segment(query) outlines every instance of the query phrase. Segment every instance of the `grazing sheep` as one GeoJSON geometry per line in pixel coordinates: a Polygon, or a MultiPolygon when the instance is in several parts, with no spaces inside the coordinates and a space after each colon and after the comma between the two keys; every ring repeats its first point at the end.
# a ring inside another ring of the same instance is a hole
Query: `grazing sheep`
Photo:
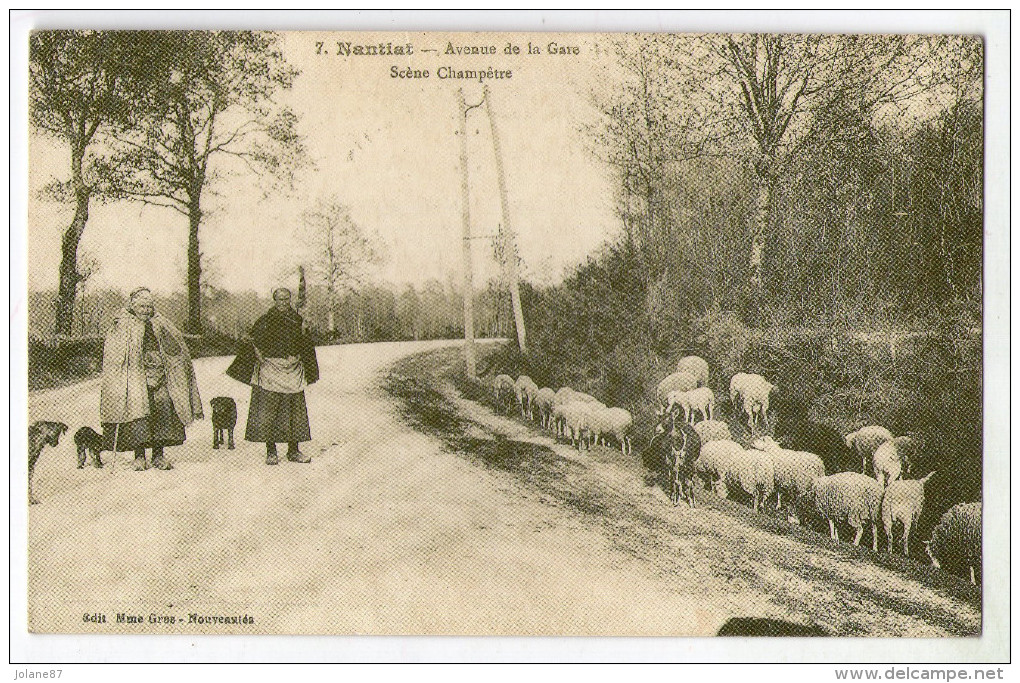
{"type": "Polygon", "coordinates": [[[846,445],[856,453],[861,462],[861,473],[868,474],[868,465],[872,460],[875,450],[882,444],[893,439],[892,433],[884,427],[870,424],[846,435],[845,440],[846,445]]]}
{"type": "Polygon", "coordinates": [[[911,462],[911,456],[916,446],[916,442],[911,437],[901,436],[881,444],[875,451],[872,459],[875,478],[883,489],[891,482],[910,472],[911,462]]]}
{"type": "Polygon", "coordinates": [[[693,493],[696,464],[700,456],[701,444],[700,439],[692,427],[685,422],[678,422],[675,415],[670,419],[671,425],[667,432],[669,447],[669,453],[667,457],[666,467],[670,483],[670,497],[673,505],[677,506],[682,497],[692,509],[696,506],[693,493]]]}
{"type": "Polygon", "coordinates": [[[515,383],[515,394],[519,408],[522,416],[534,420],[532,403],[538,391],[538,386],[531,378],[525,375],[521,375],[515,383]]]}
{"type": "Polygon", "coordinates": [[[894,547],[894,525],[898,522],[903,525],[903,556],[909,556],[909,538],[911,527],[920,518],[925,498],[925,485],[934,473],[933,471],[923,478],[918,480],[893,480],[885,490],[882,503],[882,519],[888,542],[888,552],[892,555],[894,547]]]}
{"type": "Polygon", "coordinates": [[[516,391],[514,380],[509,376],[505,374],[500,374],[495,377],[493,381],[494,401],[497,409],[502,408],[505,414],[509,413],[510,400],[515,395],[516,391]]]}
{"type": "Polygon", "coordinates": [[[563,435],[564,431],[562,408],[573,400],[573,396],[577,393],[569,387],[562,387],[555,392],[553,404],[554,430],[557,436],[563,435]]]}
{"type": "Polygon", "coordinates": [[[679,405],[683,409],[685,420],[690,424],[694,425],[694,411],[701,412],[704,420],[711,420],[715,402],[714,394],[709,387],[699,387],[689,391],[672,391],[667,397],[667,411],[672,411],[675,405],[679,405]]]}
{"type": "Polygon", "coordinates": [[[697,388],[697,377],[691,373],[681,372],[676,372],[669,375],[658,384],[656,391],[656,397],[657,403],[660,407],[659,416],[663,415],[668,404],[668,397],[671,392],[678,391],[688,391],[697,388]]]}
{"type": "Polygon", "coordinates": [[[633,418],[630,412],[622,408],[614,407],[602,412],[608,416],[609,427],[608,431],[619,443],[621,447],[621,451],[623,455],[631,455],[633,451],[631,436],[634,422],[633,418]]]}
{"type": "Polygon", "coordinates": [[[586,393],[580,392],[575,391],[572,396],[572,400],[580,401],[587,403],[603,405],[598,399],[591,395],[586,393]]]}
{"type": "MultiPolygon", "coordinates": [[[[702,481],[706,490],[720,491],[720,485],[730,459],[741,456],[745,449],[739,444],[731,440],[726,439],[707,442],[702,441],[700,456],[696,464],[696,473],[702,481]]],[[[700,423],[694,428],[697,433],[697,427],[704,423],[700,423]]]]}
{"type": "Polygon", "coordinates": [[[581,451],[590,429],[590,420],[593,404],[580,401],[573,401],[561,407],[565,428],[565,434],[570,438],[572,445],[581,451]]]}
{"type": "Polygon", "coordinates": [[[739,400],[744,383],[753,376],[746,373],[737,373],[732,376],[730,384],[730,401],[734,411],[735,412],[738,406],[738,401],[739,400]]]}
{"type": "Polygon", "coordinates": [[[945,564],[968,568],[971,583],[976,585],[976,567],[979,573],[982,565],[982,504],[978,502],[957,504],[944,513],[932,532],[931,540],[925,543],[926,549],[935,567],[940,568],[945,564]]]}
{"type": "Polygon", "coordinates": [[[541,425],[545,428],[550,427],[550,422],[555,393],[551,388],[546,387],[539,390],[536,394],[533,403],[538,412],[541,425]]]}
{"type": "MultiPolygon", "coordinates": [[[[798,500],[809,493],[814,480],[825,475],[825,469],[821,457],[809,452],[785,449],[769,436],[763,436],[753,442],[752,447],[772,455],[774,468],[775,484],[777,492],[777,510],[783,509],[783,494],[788,494],[788,507],[795,508],[798,500]]],[[[788,517],[792,517],[792,508],[788,513],[788,517]]]]}
{"type": "Polygon", "coordinates": [[[698,434],[703,444],[719,440],[732,440],[732,434],[728,425],[722,421],[712,419],[700,422],[694,425],[694,429],[698,434]]]}
{"type": "Polygon", "coordinates": [[[676,372],[681,373],[685,372],[694,376],[698,382],[697,386],[707,386],[709,378],[709,364],[701,357],[692,355],[681,358],[676,367],[676,372]]]}
{"type": "Polygon", "coordinates": [[[810,421],[801,415],[777,422],[776,427],[776,436],[784,442],[787,447],[793,450],[810,452],[819,456],[824,463],[826,475],[847,471],[856,471],[856,454],[846,445],[845,440],[836,430],[827,425],[810,421]]]}
{"type": "Polygon", "coordinates": [[[776,387],[760,375],[739,373],[731,379],[730,389],[732,401],[736,407],[736,398],[741,399],[744,411],[748,417],[748,425],[752,432],[755,433],[757,424],[757,418],[760,414],[766,428],[768,428],[768,415],[770,394],[776,387]]]}
{"type": "Polygon", "coordinates": [[[740,454],[735,453],[726,463],[722,478],[723,486],[727,492],[741,490],[753,498],[753,509],[756,514],[764,508],[765,501],[775,492],[775,477],[773,461],[770,455],[762,451],[756,450],[744,450],[740,454]]]}
{"type": "Polygon", "coordinates": [[[877,526],[880,515],[883,490],[874,479],[856,472],[842,472],[833,475],[815,478],[812,484],[811,490],[808,496],[821,516],[828,522],[831,539],[839,541],[838,531],[835,522],[844,521],[857,531],[853,544],[859,545],[865,523],[871,523],[873,534],[873,550],[877,553],[877,526]]]}

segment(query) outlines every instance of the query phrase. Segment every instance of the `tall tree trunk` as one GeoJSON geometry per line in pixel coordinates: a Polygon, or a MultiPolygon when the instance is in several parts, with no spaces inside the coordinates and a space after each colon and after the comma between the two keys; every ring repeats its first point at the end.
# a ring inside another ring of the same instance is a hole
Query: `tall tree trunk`
{"type": "Polygon", "coordinates": [[[774,187],[774,179],[769,171],[765,171],[759,175],[759,186],[751,237],[751,246],[749,264],[748,295],[749,311],[755,318],[748,321],[756,324],[762,298],[764,285],[763,276],[763,254],[768,237],[774,187]]]}
{"type": "Polygon", "coordinates": [[[91,189],[84,184],[81,171],[83,153],[73,152],[72,157],[72,182],[75,199],[75,213],[70,225],[63,234],[61,246],[61,258],[55,320],[55,332],[59,335],[72,335],[75,302],[78,282],[80,278],[77,267],[78,248],[88,219],[91,189]]]}
{"type": "Polygon", "coordinates": [[[200,195],[196,194],[189,205],[189,221],[187,277],[188,310],[187,329],[192,334],[202,334],[201,297],[201,265],[200,260],[199,229],[201,218],[200,195]]]}
{"type": "Polygon", "coordinates": [[[331,339],[337,339],[337,327],[336,323],[337,317],[337,299],[334,286],[330,283],[327,289],[327,294],[329,307],[328,308],[327,325],[331,339]]]}

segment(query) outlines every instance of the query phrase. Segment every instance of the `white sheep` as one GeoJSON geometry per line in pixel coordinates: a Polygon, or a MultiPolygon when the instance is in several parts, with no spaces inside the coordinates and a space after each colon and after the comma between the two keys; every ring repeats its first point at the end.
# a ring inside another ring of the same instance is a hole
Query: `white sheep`
{"type": "Polygon", "coordinates": [[[573,401],[564,405],[561,409],[565,425],[565,431],[574,446],[580,451],[588,436],[590,417],[594,404],[578,401],[573,401]]]}
{"type": "Polygon", "coordinates": [[[727,423],[719,420],[705,420],[694,425],[694,429],[698,434],[703,444],[718,440],[732,440],[732,433],[727,423]]]}
{"type": "Polygon", "coordinates": [[[868,465],[872,460],[875,451],[881,444],[893,439],[892,433],[884,427],[877,425],[869,425],[861,428],[846,435],[846,446],[856,452],[862,463],[862,473],[867,474],[868,465]]]}
{"type": "Polygon", "coordinates": [[[500,374],[495,377],[493,381],[494,399],[497,408],[502,408],[505,413],[509,413],[509,406],[510,398],[515,395],[516,391],[514,380],[508,375],[504,374],[500,374]]]}
{"type": "Polygon", "coordinates": [[[707,386],[709,379],[709,364],[701,357],[692,355],[681,358],[678,362],[676,368],[676,372],[681,373],[687,372],[695,377],[698,383],[697,386],[707,386]]]}
{"type": "Polygon", "coordinates": [[[814,479],[825,475],[824,463],[820,457],[812,453],[785,449],[769,436],[763,436],[753,442],[751,447],[765,452],[772,456],[773,460],[777,498],[777,510],[783,509],[783,494],[787,494],[789,507],[795,507],[799,498],[806,495],[811,491],[814,479]]]}
{"type": "Polygon", "coordinates": [[[859,545],[865,523],[870,523],[873,531],[873,550],[877,553],[877,526],[880,515],[883,490],[874,479],[856,472],[843,472],[814,479],[809,496],[818,512],[829,524],[830,538],[839,542],[838,532],[835,522],[844,521],[857,531],[853,544],[859,545]]]}
{"type": "Polygon", "coordinates": [[[521,415],[533,420],[533,411],[532,402],[538,391],[538,386],[528,375],[521,375],[515,383],[515,393],[519,409],[521,410],[521,415]]]}
{"type": "MultiPolygon", "coordinates": [[[[702,481],[705,488],[713,490],[718,494],[722,495],[720,487],[730,459],[743,455],[744,449],[740,444],[728,439],[719,439],[702,444],[700,456],[695,466],[695,472],[702,481]]],[[[694,427],[697,432],[697,427],[706,423],[700,423],[694,427]]]]}
{"type": "Polygon", "coordinates": [[[621,408],[610,408],[598,403],[588,403],[591,407],[589,415],[589,435],[592,445],[598,444],[607,445],[609,437],[615,438],[620,445],[622,454],[627,455],[630,451],[630,433],[633,423],[633,418],[629,412],[621,408]]]}
{"type": "Polygon", "coordinates": [[[538,412],[541,425],[547,429],[550,425],[551,415],[555,393],[551,388],[545,387],[539,390],[536,394],[533,403],[538,412]]]}
{"type": "Polygon", "coordinates": [[[694,415],[695,411],[701,412],[704,420],[712,420],[715,401],[714,393],[707,387],[699,387],[688,391],[671,391],[667,397],[667,411],[672,411],[675,405],[679,405],[683,409],[685,421],[692,425],[694,424],[694,415]]]}
{"type": "Polygon", "coordinates": [[[741,394],[741,390],[744,384],[752,375],[745,373],[737,373],[732,376],[730,384],[730,401],[734,411],[735,412],[738,406],[738,400],[741,394]]]}
{"type": "Polygon", "coordinates": [[[897,522],[903,525],[903,552],[905,556],[909,555],[909,537],[911,528],[919,519],[924,505],[925,497],[925,485],[934,473],[933,471],[923,478],[918,480],[897,480],[890,482],[884,493],[882,504],[882,519],[888,542],[888,552],[892,555],[894,547],[894,527],[897,522]]]}
{"type": "Polygon", "coordinates": [[[575,391],[572,396],[572,400],[595,404],[604,405],[601,401],[589,394],[575,391]]]}
{"type": "Polygon", "coordinates": [[[730,386],[731,400],[736,407],[738,397],[742,402],[744,411],[748,417],[748,426],[755,434],[758,414],[761,415],[765,428],[768,429],[768,415],[770,394],[776,387],[760,375],[754,374],[737,373],[731,380],[730,386]]]}
{"type": "Polygon", "coordinates": [[[678,391],[688,391],[697,388],[697,377],[691,373],[683,372],[676,372],[669,375],[658,384],[656,391],[656,397],[657,403],[660,407],[659,414],[664,414],[668,401],[668,396],[671,392],[678,391]]]}
{"type": "Polygon", "coordinates": [[[968,569],[971,583],[976,585],[975,567],[979,571],[982,564],[982,504],[978,502],[957,504],[944,513],[933,530],[931,540],[925,542],[926,550],[935,567],[941,568],[943,564],[948,562],[957,564],[968,569]]]}
{"type": "Polygon", "coordinates": [[[562,387],[555,392],[553,404],[554,430],[557,436],[563,435],[564,429],[562,411],[562,407],[573,400],[573,397],[576,392],[569,387],[562,387]]]}
{"type": "Polygon", "coordinates": [[[763,509],[765,503],[775,490],[775,476],[773,462],[771,456],[763,451],[755,450],[743,450],[742,454],[735,453],[726,461],[722,481],[726,491],[740,489],[749,495],[753,497],[753,509],[755,513],[763,509]]]}
{"type": "Polygon", "coordinates": [[[911,465],[911,455],[916,445],[915,440],[907,436],[901,436],[881,444],[875,451],[872,459],[875,478],[883,489],[890,483],[909,473],[911,465]]]}

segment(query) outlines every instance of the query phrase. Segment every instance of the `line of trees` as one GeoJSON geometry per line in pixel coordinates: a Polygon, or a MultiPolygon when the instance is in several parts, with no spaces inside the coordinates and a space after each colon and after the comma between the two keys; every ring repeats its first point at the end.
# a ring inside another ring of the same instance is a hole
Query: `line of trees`
{"type": "Polygon", "coordinates": [[[290,182],[296,169],[306,162],[305,150],[296,129],[297,115],[278,103],[278,95],[292,86],[296,71],[286,63],[279,49],[279,37],[271,32],[225,31],[35,31],[30,37],[30,121],[35,131],[64,143],[69,153],[68,177],[49,184],[43,192],[50,198],[75,204],[73,219],[63,232],[54,328],[59,335],[72,335],[76,289],[84,276],[78,253],[93,201],[131,200],[176,211],[187,219],[187,329],[194,334],[202,331],[202,256],[200,234],[203,218],[203,200],[226,176],[243,174],[259,181],[290,182]]]}
{"type": "MultiPolygon", "coordinates": [[[[401,287],[365,284],[343,291],[332,299],[324,284],[310,284],[302,313],[318,343],[418,340],[459,337],[463,335],[463,299],[459,284],[430,280],[419,286],[405,285],[401,287]]],[[[203,328],[207,337],[221,338],[226,345],[220,353],[232,353],[230,342],[249,332],[253,322],[273,304],[269,293],[259,295],[251,291],[233,292],[209,285],[202,290],[203,328]]],[[[126,302],[126,295],[113,289],[91,289],[86,293],[80,293],[75,303],[78,320],[73,329],[75,336],[100,337],[106,333],[116,313],[126,302]]],[[[509,291],[497,282],[491,282],[486,289],[476,292],[474,300],[476,329],[482,337],[512,336],[514,332],[509,291]]],[[[43,341],[50,339],[49,331],[53,329],[56,309],[51,305],[55,292],[31,293],[29,304],[29,335],[43,341]]],[[[178,324],[187,320],[189,307],[187,293],[155,296],[157,309],[178,324]]]]}
{"type": "Polygon", "coordinates": [[[592,132],[596,152],[618,172],[620,192],[619,208],[627,242],[638,252],[652,289],[686,290],[690,308],[703,311],[714,301],[739,311],[748,323],[759,324],[775,312],[777,299],[802,301],[801,310],[828,312],[867,299],[917,306],[919,288],[925,305],[948,297],[979,301],[982,203],[982,45],[979,38],[958,36],[722,35],[683,36],[659,34],[622,38],[616,45],[625,84],[595,98],[604,118],[592,132]]]}

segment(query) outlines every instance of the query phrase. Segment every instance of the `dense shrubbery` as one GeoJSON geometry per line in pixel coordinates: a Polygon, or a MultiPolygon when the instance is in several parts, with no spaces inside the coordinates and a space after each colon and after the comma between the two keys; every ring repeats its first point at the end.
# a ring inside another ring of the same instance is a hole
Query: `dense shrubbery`
{"type": "MultiPolygon", "coordinates": [[[[759,36],[685,38],[657,36],[622,39],[621,64],[630,80],[604,93],[604,127],[595,134],[596,147],[618,173],[621,235],[558,286],[523,292],[529,346],[527,359],[505,351],[497,370],[529,374],[543,387],[571,386],[633,411],[639,432],[648,435],[655,387],[683,355],[694,353],[708,360],[718,404],[728,414],[728,382],[736,371],[760,373],[779,386],[775,407],[802,406],[810,418],[845,433],[872,422],[919,437],[924,445],[912,475],[939,470],[928,486],[929,504],[916,539],[924,538],[936,517],[953,504],[981,497],[982,427],[981,298],[983,125],[980,80],[980,43],[969,39],[933,38],[930,44],[877,37],[861,38],[872,47],[935,65],[923,71],[906,70],[916,78],[914,94],[878,103],[870,89],[904,74],[848,71],[849,80],[834,79],[776,145],[762,147],[752,133],[761,111],[724,107],[725,94],[709,89],[715,100],[689,104],[706,93],[701,80],[691,76],[702,64],[725,65],[740,52],[757,65],[765,42],[782,68],[797,69],[796,51],[818,39],[823,51],[806,50],[804,60],[828,58],[804,78],[821,77],[862,46],[844,37],[763,39],[759,36]],[[752,286],[752,245],[758,240],[763,249],[761,290],[752,286]]],[[[712,71],[780,84],[788,74],[763,68],[758,71],[712,71]]]]}

